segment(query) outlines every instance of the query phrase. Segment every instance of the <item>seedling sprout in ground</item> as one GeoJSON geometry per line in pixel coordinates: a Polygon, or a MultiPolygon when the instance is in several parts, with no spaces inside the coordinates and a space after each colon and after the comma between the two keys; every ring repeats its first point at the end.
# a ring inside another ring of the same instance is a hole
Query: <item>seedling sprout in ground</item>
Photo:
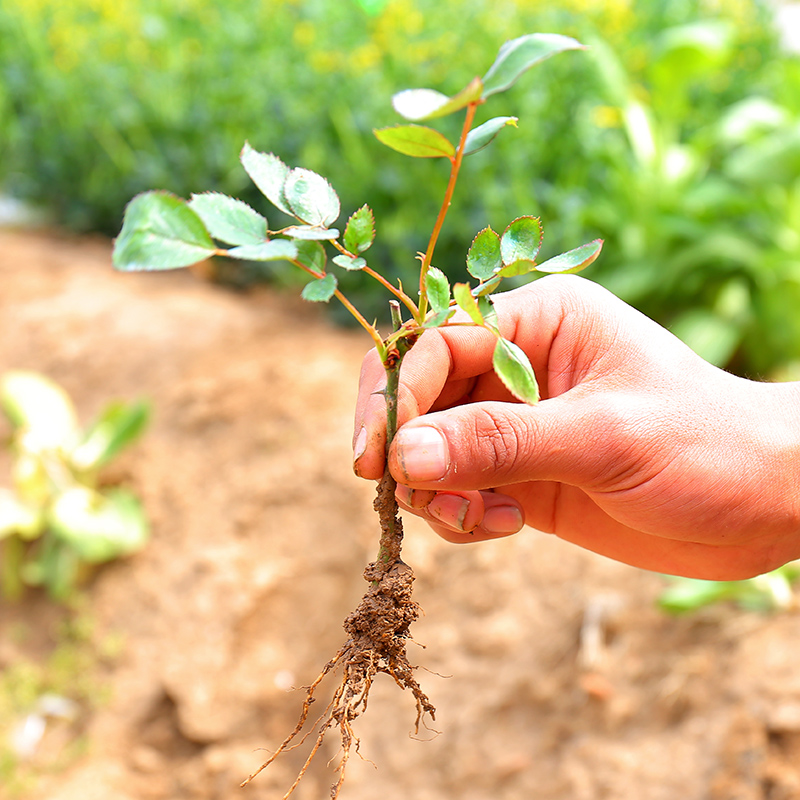
{"type": "MultiPolygon", "coordinates": [[[[517,117],[497,116],[473,128],[477,109],[493,96],[511,87],[524,72],[556,53],[584,48],[577,40],[556,34],[530,34],[504,43],[490,69],[451,97],[431,89],[406,89],[393,97],[394,110],[409,123],[374,130],[378,139],[395,151],[412,157],[441,159],[450,165],[448,183],[424,253],[419,253],[419,282],[413,293],[387,280],[365,255],[375,240],[377,224],[367,204],[350,214],[342,233],[334,226],[342,214],[338,195],[325,178],[303,167],[289,168],[276,154],[259,152],[246,143],[240,157],[244,169],[269,201],[295,222],[273,230],[264,215],[239,200],[215,192],[193,195],[188,202],[165,192],[147,192],[132,199],[126,210],[122,230],[114,245],[114,266],[124,271],[182,268],[216,255],[252,261],[286,260],[311,277],[301,295],[311,302],[327,302],[335,297],[369,334],[386,371],[387,452],[396,432],[399,377],[405,355],[428,330],[454,325],[481,326],[496,337],[493,367],[508,390],[522,402],[537,403],[539,387],[527,356],[516,344],[501,337],[491,296],[505,278],[531,274],[577,272],[599,256],[603,242],[596,240],[537,264],[543,236],[541,221],[535,216],[518,216],[499,234],[487,226],[477,234],[467,252],[466,268],[473,281],[451,284],[444,272],[433,265],[434,253],[454,192],[464,157],[483,149],[504,129],[517,126],[517,117]],[[329,270],[328,252],[333,249],[332,265],[340,269],[362,272],[382,284],[390,296],[392,330],[383,336],[339,289],[335,270],[329,270]],[[424,122],[456,113],[464,114],[459,141],[453,142],[424,122]]],[[[381,531],[376,560],[367,566],[363,575],[369,586],[360,604],[343,622],[348,639],[307,689],[298,723],[269,759],[242,784],[248,783],[282,753],[311,739],[310,754],[284,797],[292,795],[331,728],[339,730],[341,753],[331,797],[339,797],[349,757],[359,744],[352,724],[366,708],[372,683],[381,672],[412,693],[416,707],[415,731],[436,709],[419,684],[405,651],[411,627],[421,611],[412,598],[413,570],[401,560],[403,530],[395,497],[396,483],[387,469],[379,484],[375,504],[381,531]],[[332,700],[322,712],[311,714],[319,685],[329,675],[339,676],[332,700]],[[317,717],[304,735],[309,718],[317,717]]]]}

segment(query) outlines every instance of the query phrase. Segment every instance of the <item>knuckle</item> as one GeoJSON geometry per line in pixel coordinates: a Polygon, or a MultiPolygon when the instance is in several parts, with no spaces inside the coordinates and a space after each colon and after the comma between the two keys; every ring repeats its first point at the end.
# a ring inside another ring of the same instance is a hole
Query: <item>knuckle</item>
{"type": "Polygon", "coordinates": [[[490,463],[486,465],[500,475],[517,463],[519,456],[525,452],[526,439],[519,427],[515,425],[503,414],[489,407],[481,410],[475,421],[475,439],[479,451],[488,455],[490,463]]]}

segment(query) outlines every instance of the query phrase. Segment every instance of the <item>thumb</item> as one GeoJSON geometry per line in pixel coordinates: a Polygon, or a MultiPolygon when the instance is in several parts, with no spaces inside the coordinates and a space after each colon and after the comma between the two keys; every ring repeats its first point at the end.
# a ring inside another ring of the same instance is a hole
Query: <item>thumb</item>
{"type": "Polygon", "coordinates": [[[600,441],[598,433],[605,427],[596,425],[596,414],[582,407],[569,393],[532,406],[518,403],[482,402],[464,405],[414,418],[398,430],[389,453],[389,467],[397,482],[415,488],[472,490],[487,489],[532,480],[548,480],[580,485],[595,483],[614,454],[609,452],[609,440],[600,441]]]}

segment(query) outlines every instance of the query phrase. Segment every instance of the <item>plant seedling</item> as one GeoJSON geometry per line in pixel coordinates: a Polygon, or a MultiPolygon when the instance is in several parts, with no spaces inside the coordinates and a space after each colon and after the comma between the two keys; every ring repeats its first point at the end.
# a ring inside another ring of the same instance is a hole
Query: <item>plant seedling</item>
{"type": "Polygon", "coordinates": [[[138,498],[122,487],[100,488],[100,470],[142,434],[148,421],[149,407],[144,402],[110,403],[87,429],[80,428],[72,401],[60,386],[35,372],[17,370],[0,375],[0,407],[14,427],[11,441],[13,490],[0,487],[0,547],[3,553],[0,586],[5,597],[18,597],[24,586],[44,586],[54,599],[67,600],[84,566],[108,561],[142,548],[150,532],[138,498]]]}
{"type": "MultiPolygon", "coordinates": [[[[504,278],[539,273],[577,272],[599,255],[603,243],[599,239],[537,264],[542,240],[542,222],[535,216],[518,216],[500,234],[488,227],[478,233],[467,252],[466,269],[474,281],[451,284],[443,271],[433,265],[434,250],[450,205],[464,157],[483,149],[506,128],[517,124],[517,117],[499,116],[473,128],[476,110],[490,98],[512,86],[525,71],[556,53],[583,48],[575,39],[555,34],[530,34],[504,43],[490,69],[451,97],[431,89],[408,89],[393,96],[393,107],[408,122],[375,130],[377,138],[392,149],[411,157],[441,159],[450,164],[449,181],[424,254],[420,252],[419,288],[415,297],[390,282],[368,263],[366,253],[375,240],[375,219],[367,204],[350,215],[341,234],[335,226],[341,214],[339,197],[325,178],[305,168],[290,168],[272,153],[262,153],[245,144],[240,156],[244,169],[269,201],[295,222],[273,231],[262,214],[237,199],[213,192],[195,195],[187,202],[166,192],[147,192],[132,199],[126,210],[122,230],[114,245],[113,263],[120,270],[159,270],[185,267],[213,256],[260,261],[286,260],[312,277],[301,293],[306,300],[325,303],[335,296],[369,334],[386,371],[387,450],[396,432],[399,376],[404,357],[426,331],[451,325],[480,325],[496,337],[493,367],[509,391],[523,403],[537,403],[539,393],[535,376],[525,352],[501,336],[491,298],[504,278]],[[392,330],[384,337],[340,291],[335,271],[329,270],[326,244],[336,252],[330,261],[340,269],[362,272],[380,283],[391,294],[392,330]],[[424,122],[460,112],[465,115],[460,135],[455,143],[424,122]]],[[[313,725],[311,752],[285,797],[295,790],[331,727],[339,730],[342,750],[331,798],[339,797],[349,756],[358,743],[351,724],[365,709],[372,682],[378,673],[385,673],[416,699],[416,731],[427,715],[434,719],[435,708],[416,680],[405,650],[409,629],[421,611],[412,598],[413,570],[400,559],[403,532],[395,495],[396,483],[386,469],[374,506],[380,518],[381,534],[376,560],[363,573],[369,586],[359,606],[343,622],[349,638],[307,690],[297,726],[246,783],[293,745],[307,722],[317,688],[325,677],[338,671],[341,677],[332,700],[313,725]]]]}

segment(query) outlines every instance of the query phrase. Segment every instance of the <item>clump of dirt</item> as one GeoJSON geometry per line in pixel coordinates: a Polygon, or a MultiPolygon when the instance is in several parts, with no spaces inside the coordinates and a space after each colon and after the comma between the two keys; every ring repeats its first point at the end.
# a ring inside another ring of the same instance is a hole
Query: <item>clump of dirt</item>
{"type": "Polygon", "coordinates": [[[337,767],[338,779],[330,788],[331,799],[337,798],[344,783],[347,764],[353,749],[358,750],[359,742],[351,725],[366,709],[374,678],[381,673],[390,676],[401,690],[410,690],[416,702],[415,734],[426,714],[434,721],[436,709],[418,683],[408,658],[406,645],[410,634],[410,626],[420,618],[420,607],[412,598],[414,571],[400,559],[403,530],[395,497],[396,483],[387,471],[378,486],[374,507],[379,516],[382,532],[379,557],[365,568],[364,578],[370,585],[356,609],[347,616],[343,626],[349,638],[308,688],[297,725],[271,756],[240,785],[246,786],[293,744],[305,727],[318,688],[327,675],[341,673],[339,683],[329,704],[314,724],[312,731],[315,735],[312,748],[292,785],[284,795],[284,800],[294,792],[323,743],[330,728],[338,728],[341,744],[341,754],[337,767]]]}

